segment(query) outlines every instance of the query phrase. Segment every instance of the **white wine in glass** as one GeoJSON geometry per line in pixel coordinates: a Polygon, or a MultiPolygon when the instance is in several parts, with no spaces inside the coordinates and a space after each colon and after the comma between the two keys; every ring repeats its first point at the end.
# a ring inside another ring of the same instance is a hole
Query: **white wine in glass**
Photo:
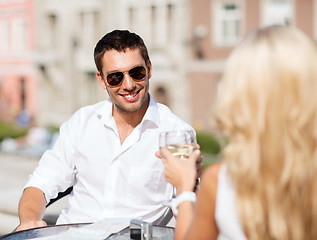
{"type": "Polygon", "coordinates": [[[167,148],[172,154],[172,155],[180,158],[185,160],[186,159],[191,155],[194,150],[194,145],[192,144],[182,144],[178,145],[168,145],[167,148]]]}

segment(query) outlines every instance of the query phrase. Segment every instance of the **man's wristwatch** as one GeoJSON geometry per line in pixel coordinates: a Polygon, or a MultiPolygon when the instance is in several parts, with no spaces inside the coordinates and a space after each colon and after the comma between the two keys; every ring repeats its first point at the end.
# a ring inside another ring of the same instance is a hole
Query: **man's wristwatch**
{"type": "Polygon", "coordinates": [[[195,191],[199,190],[200,181],[199,177],[198,179],[196,179],[195,185],[193,191],[193,192],[197,192],[195,191]]]}

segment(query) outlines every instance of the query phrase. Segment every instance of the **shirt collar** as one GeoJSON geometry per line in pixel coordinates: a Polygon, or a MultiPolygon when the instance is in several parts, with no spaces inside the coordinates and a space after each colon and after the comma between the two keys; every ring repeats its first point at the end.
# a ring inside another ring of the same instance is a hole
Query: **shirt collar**
{"type": "MultiPolygon", "coordinates": [[[[157,101],[156,103],[150,94],[149,95],[149,99],[150,99],[148,108],[140,124],[141,125],[142,125],[147,122],[151,122],[155,124],[157,126],[159,126],[159,119],[160,121],[158,107],[157,101]]],[[[97,105],[96,114],[97,118],[103,120],[105,124],[109,124],[113,121],[112,114],[112,103],[113,105],[111,98],[106,99],[108,100],[101,102],[104,104],[98,105],[100,104],[97,105]]]]}
{"type": "Polygon", "coordinates": [[[104,123],[109,124],[111,122],[112,116],[112,102],[110,98],[104,101],[103,101],[96,105],[96,117],[104,122],[104,123]]]}
{"type": "Polygon", "coordinates": [[[148,108],[141,122],[141,124],[143,124],[148,121],[152,122],[156,125],[159,126],[159,122],[160,118],[159,115],[158,106],[157,102],[155,102],[150,94],[149,93],[149,97],[150,99],[148,108]]]}

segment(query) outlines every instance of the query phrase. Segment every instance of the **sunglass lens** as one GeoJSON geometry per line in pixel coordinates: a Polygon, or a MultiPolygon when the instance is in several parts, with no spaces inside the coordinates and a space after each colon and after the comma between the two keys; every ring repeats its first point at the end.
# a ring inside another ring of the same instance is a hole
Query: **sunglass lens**
{"type": "Polygon", "coordinates": [[[142,66],[138,66],[140,67],[136,67],[130,70],[129,73],[129,74],[133,79],[138,80],[142,80],[146,75],[146,69],[142,66]]]}
{"type": "Polygon", "coordinates": [[[123,79],[123,75],[124,76],[122,72],[114,72],[116,73],[112,73],[107,76],[107,80],[108,84],[112,86],[116,86],[120,84],[123,79]]]}

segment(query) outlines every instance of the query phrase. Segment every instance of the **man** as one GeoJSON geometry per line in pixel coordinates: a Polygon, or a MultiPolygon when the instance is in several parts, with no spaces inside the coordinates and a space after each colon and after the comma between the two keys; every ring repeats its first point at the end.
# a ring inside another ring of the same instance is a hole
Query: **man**
{"type": "Polygon", "coordinates": [[[152,65],[148,55],[147,49],[142,39],[137,35],[128,31],[116,30],[107,34],[97,43],[94,53],[95,62],[97,69],[97,78],[100,84],[108,93],[109,99],[90,106],[86,106],[79,110],[66,122],[60,127],[60,135],[52,150],[48,150],[42,157],[37,168],[31,177],[22,195],[19,205],[20,226],[16,230],[20,230],[47,225],[42,219],[46,204],[53,198],[73,184],[73,191],[69,198],[69,208],[62,211],[56,224],[82,222],[91,222],[100,220],[104,218],[140,218],[149,222],[158,219],[165,209],[162,203],[172,197],[172,187],[164,179],[162,161],[154,155],[158,148],[158,134],[163,131],[182,129],[193,129],[189,125],[177,117],[164,105],[155,102],[149,94],[149,80],[152,75],[152,65]]]}

